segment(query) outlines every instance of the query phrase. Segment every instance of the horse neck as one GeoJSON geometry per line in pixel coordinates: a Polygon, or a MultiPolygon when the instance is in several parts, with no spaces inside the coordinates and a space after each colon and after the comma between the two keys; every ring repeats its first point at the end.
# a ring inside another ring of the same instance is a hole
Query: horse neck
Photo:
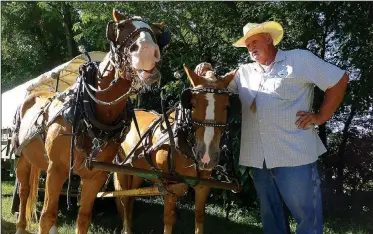
{"type": "MultiPolygon", "coordinates": [[[[99,121],[106,124],[112,124],[124,110],[126,107],[126,101],[128,100],[124,100],[112,106],[96,104],[96,116],[99,121]]],[[[107,102],[111,102],[115,100],[124,94],[128,91],[131,85],[131,81],[123,78],[119,78],[117,82],[108,90],[100,93],[96,93],[96,98],[101,101],[107,102]]],[[[108,53],[104,59],[100,64],[99,69],[102,75],[102,79],[96,79],[96,86],[98,90],[102,90],[108,88],[115,77],[115,68],[110,64],[104,72],[107,63],[110,63],[109,58],[110,53],[108,53]]]]}

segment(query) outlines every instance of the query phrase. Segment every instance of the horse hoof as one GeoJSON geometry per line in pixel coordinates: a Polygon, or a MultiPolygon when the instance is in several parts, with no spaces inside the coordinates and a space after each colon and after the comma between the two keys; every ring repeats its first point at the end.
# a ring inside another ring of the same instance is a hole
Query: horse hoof
{"type": "Polygon", "coordinates": [[[49,234],[58,234],[58,232],[57,227],[53,225],[49,231],[49,234]]]}
{"type": "Polygon", "coordinates": [[[27,234],[27,231],[19,228],[17,229],[15,234],[27,234]]]}

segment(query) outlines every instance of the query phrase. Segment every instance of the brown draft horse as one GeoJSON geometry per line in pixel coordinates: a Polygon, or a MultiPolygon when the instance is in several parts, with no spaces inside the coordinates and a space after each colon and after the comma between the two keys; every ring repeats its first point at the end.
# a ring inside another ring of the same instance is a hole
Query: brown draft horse
{"type": "MultiPolygon", "coordinates": [[[[21,151],[20,157],[16,169],[16,175],[19,182],[20,209],[17,225],[17,234],[26,233],[25,228],[31,221],[31,216],[35,211],[40,171],[43,170],[47,171],[44,206],[41,214],[39,226],[39,233],[57,233],[56,222],[59,198],[62,187],[69,174],[70,164],[70,153],[72,126],[59,115],[54,119],[55,114],[61,107],[63,103],[57,98],[52,101],[47,100],[55,93],[41,92],[29,95],[21,106],[18,122],[19,131],[18,136],[15,140],[15,145],[19,146],[30,138],[35,123],[51,121],[50,125],[45,127],[39,136],[31,140],[21,151]],[[44,107],[44,112],[39,111],[44,107]]],[[[109,23],[107,29],[107,36],[111,44],[111,49],[99,66],[99,72],[96,81],[92,85],[96,91],[95,98],[102,102],[119,101],[111,105],[94,104],[95,110],[94,114],[97,121],[107,126],[113,126],[120,115],[126,112],[126,99],[124,95],[133,93],[132,89],[135,83],[140,84],[139,90],[146,87],[159,79],[160,75],[156,65],[160,58],[160,51],[157,42],[162,33],[163,24],[151,24],[138,17],[130,18],[114,10],[113,14],[114,22],[109,23]]],[[[90,224],[92,207],[97,194],[107,178],[107,172],[101,171],[90,171],[83,165],[92,145],[92,138],[86,135],[84,142],[86,151],[76,147],[83,144],[77,144],[74,148],[74,173],[81,177],[81,192],[80,207],[77,219],[76,234],[87,233],[90,224]]],[[[98,154],[97,161],[112,162],[120,146],[120,142],[109,139],[98,154]]],[[[78,137],[77,143],[84,138],[78,137]]]]}
{"type": "MultiPolygon", "coordinates": [[[[199,166],[200,174],[200,178],[209,178],[212,170],[218,163],[220,155],[220,150],[219,145],[222,132],[227,120],[227,109],[230,103],[227,93],[219,93],[211,91],[226,91],[228,85],[234,77],[234,73],[228,74],[222,78],[216,78],[215,76],[205,77],[199,76],[184,66],[188,77],[193,87],[192,91],[187,99],[182,95],[182,105],[188,105],[191,110],[191,119],[188,119],[192,125],[195,132],[195,142],[194,146],[188,146],[194,148],[195,158],[199,166]]],[[[194,187],[195,193],[195,233],[202,234],[203,230],[205,210],[205,205],[210,189],[209,187],[198,185],[194,187]]],[[[169,195],[164,195],[164,233],[170,234],[174,225],[176,220],[175,215],[176,202],[179,197],[183,196],[184,191],[173,191],[177,196],[169,195]]],[[[127,234],[132,233],[132,217],[134,197],[123,196],[116,199],[118,211],[123,213],[123,232],[127,234]]],[[[194,160],[178,150],[176,154],[175,171],[181,175],[197,177],[197,171],[193,166],[194,160]]],[[[116,190],[134,189],[140,187],[143,181],[143,177],[125,175],[117,172],[114,176],[114,184],[116,190]]],[[[151,153],[153,164],[163,171],[169,171],[168,162],[168,157],[169,143],[166,142],[151,153]]],[[[156,113],[144,111],[136,111],[135,114],[137,118],[141,134],[145,133],[149,126],[158,116],[156,113]]],[[[131,129],[122,145],[123,152],[127,156],[131,150],[139,140],[139,136],[133,122],[131,129]]],[[[145,157],[131,161],[130,165],[136,168],[152,169],[145,157]]],[[[149,140],[149,146],[158,141],[163,134],[158,126],[149,140]]],[[[177,116],[174,112],[170,114],[170,122],[185,121],[187,119],[178,119],[172,120],[177,116]]],[[[125,160],[126,156],[119,154],[121,161],[125,160]]],[[[143,152],[140,147],[136,152],[137,155],[143,152]]]]}

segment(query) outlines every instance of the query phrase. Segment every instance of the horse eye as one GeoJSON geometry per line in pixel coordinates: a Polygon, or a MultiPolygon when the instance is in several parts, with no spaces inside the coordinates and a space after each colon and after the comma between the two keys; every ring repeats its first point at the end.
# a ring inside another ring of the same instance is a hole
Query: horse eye
{"type": "Polygon", "coordinates": [[[123,30],[124,28],[124,26],[123,25],[119,25],[116,27],[120,30],[123,30]]]}

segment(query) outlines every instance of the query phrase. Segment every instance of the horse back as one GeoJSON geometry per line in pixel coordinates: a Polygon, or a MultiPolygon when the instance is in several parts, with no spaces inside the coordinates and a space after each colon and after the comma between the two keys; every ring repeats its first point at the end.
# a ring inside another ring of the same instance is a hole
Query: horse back
{"type": "Polygon", "coordinates": [[[20,115],[21,119],[25,116],[26,112],[29,110],[36,104],[39,106],[44,105],[48,98],[54,96],[55,94],[54,92],[44,91],[40,91],[31,94],[27,96],[21,107],[20,111],[20,115]]]}
{"type": "MultiPolygon", "coordinates": [[[[151,127],[152,123],[159,118],[161,114],[151,111],[139,110],[135,110],[135,114],[140,132],[141,136],[151,127]]],[[[132,121],[130,130],[122,144],[122,148],[127,155],[132,149],[137,144],[140,139],[137,129],[135,125],[134,121],[132,121]]],[[[155,125],[151,131],[152,133],[149,135],[150,139],[149,138],[145,140],[148,145],[154,143],[165,133],[160,130],[160,124],[162,124],[162,128],[166,130],[166,125],[164,121],[155,125]]],[[[169,120],[171,124],[174,122],[175,112],[172,112],[169,116],[169,120]]]]}

